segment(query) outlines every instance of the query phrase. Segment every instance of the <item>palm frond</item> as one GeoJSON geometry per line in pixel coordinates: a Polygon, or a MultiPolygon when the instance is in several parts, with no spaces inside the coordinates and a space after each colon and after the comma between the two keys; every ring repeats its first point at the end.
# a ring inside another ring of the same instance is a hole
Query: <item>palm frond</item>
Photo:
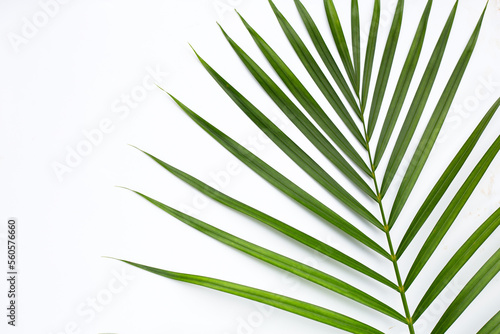
{"type": "MultiPolygon", "coordinates": [[[[416,334],[415,324],[462,269],[491,237],[500,224],[500,207],[482,223],[458,249],[442,268],[438,268],[421,300],[409,301],[407,292],[439,247],[500,150],[500,136],[495,128],[497,137],[457,191],[449,195],[450,186],[464,167],[500,107],[500,98],[494,103],[459,150],[428,194],[413,219],[407,219],[402,210],[413,204],[414,189],[426,190],[426,185],[419,181],[456,95],[478,40],[487,6],[483,11],[429,119],[424,121],[422,117],[445,55],[459,5],[457,0],[452,8],[426,66],[408,110],[404,110],[427,37],[434,4],[432,0],[426,2],[393,94],[388,96],[387,91],[403,26],[404,0],[398,0],[378,69],[374,91],[370,92],[381,19],[381,1],[374,0],[368,39],[362,68],[360,5],[357,0],[351,0],[350,31],[351,39],[348,43],[334,0],[324,0],[325,19],[330,31],[323,34],[302,2],[294,0],[296,9],[316,52],[309,50],[299,32],[273,1],[269,0],[270,8],[301,64],[329,105],[324,109],[295,73],[245,19],[238,13],[241,21],[262,54],[286,87],[282,89],[260,65],[221,27],[222,34],[243,64],[267,95],[300,132],[345,178],[328,172],[290,136],[278,127],[241,92],[225,79],[195,51],[201,65],[243,113],[291,160],[346,208],[359,216],[361,222],[344,219],[336,208],[328,206],[169,94],[177,106],[204,131],[254,172],[295,202],[309,210],[357,246],[362,246],[378,257],[368,265],[353,257],[345,250],[330,245],[287,223],[231,197],[148,153],[141,151],[163,168],[211,199],[279,233],[296,244],[324,255],[350,269],[353,273],[377,282],[379,288],[399,294],[401,305],[397,308],[377,298],[366,288],[362,289],[333,275],[229,233],[137,191],[133,192],[183,223],[232,248],[333,292],[332,298],[343,296],[387,317],[388,324],[394,325],[394,321],[405,324],[410,334],[416,334]],[[385,197],[390,188],[420,124],[425,128],[399,187],[394,189],[395,199],[389,212],[385,197]],[[433,225],[433,229],[413,260],[402,257],[425,224],[433,225]],[[392,279],[372,268],[388,263],[393,265],[394,275],[392,279]],[[396,248],[391,228],[397,223],[405,234],[396,248]],[[438,205],[449,196],[449,203],[435,222],[430,220],[438,205]],[[375,151],[371,152],[370,143],[379,120],[382,124],[375,151]],[[343,134],[329,115],[330,107],[338,116],[347,130],[343,134]],[[377,228],[364,234],[356,224],[368,222],[377,228]],[[363,197],[353,195],[341,182],[351,182],[363,197]],[[336,47],[340,62],[335,59],[327,44],[329,38],[336,47]],[[412,261],[406,276],[399,267],[402,260],[412,261]],[[386,171],[377,170],[385,154],[389,155],[386,171]],[[380,209],[376,215],[367,207],[366,201],[380,209]],[[401,130],[396,127],[398,121],[406,112],[401,130]],[[388,110],[381,110],[384,100],[390,101],[388,110]],[[388,243],[381,245],[376,237],[384,237],[388,243]],[[379,173],[384,176],[380,184],[377,178],[379,173]],[[413,312],[409,309],[412,304],[418,305],[413,312]],[[396,136],[394,147],[388,144],[396,136]]],[[[184,274],[120,260],[133,266],[164,277],[210,288],[259,302],[353,333],[383,333],[373,325],[313,304],[259,289],[213,278],[184,274]]],[[[446,333],[480,293],[490,284],[500,269],[500,250],[484,261],[480,267],[443,313],[431,333],[446,333]]],[[[500,326],[500,313],[496,313],[477,333],[497,333],[500,326]]]]}

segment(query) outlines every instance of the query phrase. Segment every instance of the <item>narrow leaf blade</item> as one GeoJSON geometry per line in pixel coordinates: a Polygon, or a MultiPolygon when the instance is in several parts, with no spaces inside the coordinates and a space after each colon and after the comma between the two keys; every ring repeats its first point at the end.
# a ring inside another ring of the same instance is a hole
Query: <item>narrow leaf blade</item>
{"type": "Polygon", "coordinates": [[[407,150],[409,146],[428,100],[430,94],[446,49],[450,34],[456,14],[458,4],[458,0],[454,6],[444,27],[440,37],[436,45],[420,83],[401,130],[397,139],[388,164],[381,187],[381,195],[384,196],[392,182],[407,150]]]}
{"type": "Polygon", "coordinates": [[[318,103],[307,90],[301,82],[290,69],[276,53],[244,19],[240,14],[241,20],[249,32],[259,48],[270,64],[290,91],[299,102],[319,126],[345,154],[357,165],[368,174],[372,174],[359,154],[327,115],[318,103]]]}
{"type": "Polygon", "coordinates": [[[375,168],[377,168],[386,149],[395,127],[407,95],[414,74],[419,60],[424,41],[433,1],[429,0],[423,13],[412,44],[409,51],[399,79],[383,125],[377,146],[374,161],[375,168]]]}
{"type": "Polygon", "coordinates": [[[466,69],[468,63],[471,57],[479,35],[486,9],[486,7],[469,41],[453,72],[449,81],[423,134],[404,177],[395,200],[393,206],[389,220],[389,226],[392,227],[398,218],[416,183],[419,176],[423,169],[437,138],[450,108],[466,69]]]}
{"type": "Polygon", "coordinates": [[[355,76],[355,82],[359,90],[360,80],[360,71],[361,55],[360,57],[361,49],[360,22],[359,11],[359,7],[358,0],[351,0],[351,27],[352,43],[353,57],[353,61],[355,76]]]}
{"type": "Polygon", "coordinates": [[[489,149],[456,194],[430,234],[416,258],[409,272],[404,285],[407,290],[436,249],[454,222],[489,166],[497,154],[500,150],[500,135],[489,149]]]}
{"type": "Polygon", "coordinates": [[[284,193],[328,222],[360,242],[386,258],[390,260],[390,255],[379,245],[363,233],[332,210],[303,190],[252,153],[206,121],[187,107],[174,97],[170,95],[176,104],[196,123],[230,152],[255,172],[271,184],[284,193]]]}
{"type": "Polygon", "coordinates": [[[404,5],[404,0],[399,0],[396,9],[384,52],[381,63],[372,102],[368,124],[367,134],[369,139],[372,137],[379,115],[381,107],[387,87],[389,76],[392,66],[401,29],[404,5]]]}
{"type": "Polygon", "coordinates": [[[374,7],[368,40],[366,51],[365,61],[363,75],[363,80],[361,96],[361,110],[363,114],[367,104],[373,68],[374,58],[375,54],[379,28],[381,13],[381,7],[380,0],[375,0],[374,7]]]}
{"type": "Polygon", "coordinates": [[[141,151],[152,159],[161,166],[174,175],[209,197],[228,207],[255,219],[298,242],[341,263],[378,281],[397,291],[397,286],[392,282],[378,273],[356,260],[348,256],[329,245],[304,233],[297,229],[239,201],[224,194],[186,173],[181,171],[148,153],[141,151]]]}
{"type": "Polygon", "coordinates": [[[499,333],[500,331],[500,311],[499,311],[480,329],[477,334],[492,334],[499,333]]]}
{"type": "Polygon", "coordinates": [[[476,145],[485,129],[500,106],[500,97],[485,115],[474,131],[460,150],[431,191],[425,201],[420,208],[406,232],[397,250],[397,258],[401,257],[404,252],[434,210],[436,206],[443,196],[463,166],[469,156],[476,145]]]}
{"type": "Polygon", "coordinates": [[[339,184],[321,167],[305,152],[292,140],[240,93],[224,79],[197,54],[198,59],[207,71],[227,94],[250,119],[291,159],[303,170],[324,188],[353,211],[381,230],[383,230],[383,226],[371,212],[367,209],[339,184]]]}
{"type": "Polygon", "coordinates": [[[352,91],[332,55],[327,45],[316,24],[305,7],[300,0],[294,0],[298,11],[304,24],[313,43],[322,60],[344,96],[348,102],[360,119],[362,118],[360,109],[352,91]]]}
{"type": "Polygon", "coordinates": [[[120,261],[157,275],[171,279],[201,286],[242,297],[251,300],[266,304],[328,325],[354,333],[379,334],[383,334],[382,332],[370,326],[349,317],[315,305],[284,296],[258,289],[212,278],[192,275],[168,271],[135,263],[130,261],[120,260],[120,261]]]}
{"type": "Polygon", "coordinates": [[[414,322],[419,318],[435,299],[451,281],[459,271],[479,248],[498,227],[500,224],[500,209],[497,209],[471,236],[454,255],[433,282],[422,298],[414,313],[412,318],[414,322]]]}
{"type": "Polygon", "coordinates": [[[347,44],[337,11],[334,4],[332,0],[325,0],[324,4],[327,17],[331,30],[336,46],[349,78],[353,86],[355,91],[359,94],[359,83],[356,79],[355,71],[353,65],[347,44]]]}
{"type": "Polygon", "coordinates": [[[244,240],[172,208],[145,195],[136,191],[132,191],[170,215],[191,227],[218,241],[269,264],[291,273],[297,276],[337,293],[402,322],[407,321],[404,317],[390,307],[364,292],[332,276],[299,262],[244,240]]]}
{"type": "Polygon", "coordinates": [[[445,333],[448,329],[465,310],[487,285],[498,273],[500,270],[500,250],[497,251],[482,267],[466,285],[445,312],[436,325],[431,333],[432,334],[440,334],[445,333]]]}
{"type": "Polygon", "coordinates": [[[365,143],[364,139],[357,125],[351,116],[336,92],[307,48],[297,33],[271,0],[270,2],[271,6],[282,29],[293,48],[309,74],[325,97],[350,131],[353,136],[358,140],[360,144],[364,145],[365,143]]]}

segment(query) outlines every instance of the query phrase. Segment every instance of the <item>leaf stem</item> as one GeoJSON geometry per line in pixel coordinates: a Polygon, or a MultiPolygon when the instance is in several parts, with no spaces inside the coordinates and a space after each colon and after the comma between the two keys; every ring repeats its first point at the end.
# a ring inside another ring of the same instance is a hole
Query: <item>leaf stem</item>
{"type": "Polygon", "coordinates": [[[402,280],[399,268],[397,261],[398,260],[395,252],[390,234],[390,229],[386,217],[385,212],[382,201],[382,198],[375,171],[375,167],[373,161],[370,149],[369,140],[367,132],[366,123],[363,116],[362,120],[365,139],[365,149],[367,150],[369,158],[369,166],[371,170],[372,174],[371,176],[373,180],[377,197],[377,202],[379,206],[385,233],[387,240],[394,269],[401,298],[410,334],[415,334],[412,318],[409,309],[404,286],[402,280]]]}

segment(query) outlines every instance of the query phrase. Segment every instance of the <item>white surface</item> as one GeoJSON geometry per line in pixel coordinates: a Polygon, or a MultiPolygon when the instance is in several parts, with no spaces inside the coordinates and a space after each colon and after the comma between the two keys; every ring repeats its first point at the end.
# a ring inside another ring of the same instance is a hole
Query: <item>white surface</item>
{"type": "MultiPolygon", "coordinates": [[[[51,9],[53,14],[45,23],[42,5],[51,1],[1,1],[0,6],[0,137],[0,207],[1,263],[5,263],[5,227],[8,216],[19,218],[19,327],[9,328],[2,311],[1,333],[46,334],[95,333],[146,334],[333,333],[342,332],[278,310],[270,311],[246,300],[148,274],[100,256],[112,256],[171,270],[212,276],[275,291],[314,302],[371,323],[385,333],[406,333],[405,326],[302,281],[292,280],[282,272],[234,251],[187,227],[131,193],[113,186],[121,185],[136,189],[179,209],[205,203],[196,192],[126,144],[139,147],[207,182],[222,171],[232,170],[234,175],[223,189],[227,193],[340,248],[392,277],[390,264],[358,248],[242,166],[232,166],[235,159],[184,115],[163,92],[151,86],[154,80],[233,138],[255,147],[260,156],[331,206],[337,203],[308,178],[273,145],[256,140],[258,130],[223,93],[196,60],[187,43],[191,44],[215,69],[268,115],[275,115],[288,133],[307,148],[311,147],[258,87],[221,35],[215,22],[220,22],[228,32],[266,71],[270,68],[231,8],[236,7],[299,75],[323,105],[324,103],[281,31],[267,1],[229,0],[69,1],[51,9]],[[95,134],[88,155],[74,161],[70,172],[57,175],[53,166],[66,163],[70,151],[86,146],[85,132],[95,134]],[[123,102],[127,95],[147,92],[142,101],[123,102]],[[26,25],[36,17],[40,26],[28,36],[26,25]],[[98,129],[108,131],[100,137],[94,132],[98,129]],[[12,39],[26,37],[16,46],[12,39]]],[[[479,42],[438,143],[403,216],[411,218],[432,185],[500,92],[500,7],[494,0],[489,6],[479,42]]],[[[441,267],[452,255],[460,243],[499,206],[500,200],[500,161],[497,156],[452,229],[409,293],[411,309],[441,267]]],[[[193,212],[195,216],[265,246],[311,264],[372,292],[372,282],[358,277],[335,264],[302,249],[248,219],[210,201],[193,212]]],[[[442,68],[424,116],[428,118],[480,14],[483,1],[462,0],[442,68]]],[[[449,332],[454,333],[473,333],[499,309],[499,288],[498,277],[449,332]]],[[[407,1],[403,29],[388,93],[393,90],[424,5],[424,1],[407,1]]],[[[496,115],[462,172],[431,219],[435,221],[472,168],[498,134],[500,115],[496,115]]],[[[454,0],[436,1],[416,78],[420,78],[454,0]]],[[[497,231],[459,275],[456,285],[463,284],[498,247],[500,236],[497,231]]],[[[438,318],[437,313],[455,292],[452,288],[422,319],[418,333],[428,333],[438,318]]],[[[305,32],[292,1],[274,1],[303,37],[305,32]]],[[[328,33],[321,2],[304,1],[327,38],[328,33]]],[[[432,223],[423,229],[403,259],[411,259],[431,229],[432,223]]],[[[371,19],[372,1],[360,1],[364,28],[371,19]]],[[[374,293],[400,310],[400,299],[381,290],[374,293]]],[[[390,25],[382,25],[375,69],[390,25]]],[[[340,15],[347,30],[349,5],[339,5],[340,15]]],[[[315,150],[308,150],[327,170],[337,174],[315,150]]],[[[387,18],[394,1],[384,0],[383,17],[387,18]]],[[[1,305],[5,304],[6,281],[0,280],[1,305]]],[[[396,244],[404,232],[399,225],[393,230],[396,244]]],[[[367,234],[375,231],[352,218],[367,234]]],[[[352,214],[341,208],[336,211],[351,220],[352,214]]],[[[402,271],[409,270],[410,262],[401,263],[402,271]]],[[[418,81],[414,80],[409,94],[414,94],[418,81]]],[[[394,185],[388,198],[394,197],[394,185]]]]}

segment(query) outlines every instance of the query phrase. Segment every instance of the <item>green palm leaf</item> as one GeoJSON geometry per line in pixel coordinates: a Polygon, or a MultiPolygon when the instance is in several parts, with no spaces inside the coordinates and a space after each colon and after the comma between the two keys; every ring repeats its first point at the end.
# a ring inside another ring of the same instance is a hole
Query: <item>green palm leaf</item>
{"type": "Polygon", "coordinates": [[[209,236],[223,243],[279,268],[294,274],[302,278],[319,285],[391,317],[400,321],[405,322],[405,318],[393,309],[385,304],[362,291],[332,276],[306,265],[239,238],[192,217],[185,214],[151,198],[137,191],[132,191],[156,206],[184,223],[209,236]]]}
{"type": "Polygon", "coordinates": [[[361,39],[359,9],[359,5],[357,0],[351,0],[351,27],[352,43],[353,61],[355,76],[355,85],[359,94],[360,79],[361,77],[360,73],[361,61],[361,39]]]}
{"type": "Polygon", "coordinates": [[[346,98],[349,104],[357,114],[360,119],[362,117],[356,100],[349,85],[343,76],[326,43],[317,26],[301,1],[295,0],[295,4],[304,24],[315,47],[327,69],[337,84],[344,97],[346,98]]]}
{"type": "Polygon", "coordinates": [[[419,122],[431,92],[433,85],[438,73],[439,66],[443,58],[444,54],[456,13],[458,5],[458,0],[451,12],[443,31],[436,45],[412,103],[393,150],[385,173],[381,188],[381,195],[385,195],[401,163],[419,122]]]}
{"type": "Polygon", "coordinates": [[[345,37],[336,8],[332,0],[324,0],[325,9],[328,20],[334,40],[340,55],[342,61],[355,91],[359,93],[359,82],[355,79],[357,79],[345,37]]]}
{"type": "Polygon", "coordinates": [[[381,133],[376,150],[374,161],[375,168],[377,168],[389,142],[404,102],[418,62],[422,48],[433,1],[429,0],[423,14],[405,63],[403,68],[390,105],[388,111],[385,121],[382,128],[381,133]]]}
{"type": "Polygon", "coordinates": [[[306,234],[295,228],[239,201],[226,195],[204,183],[188,174],[181,171],[148,153],[144,153],[164,168],[182,180],[209,197],[231,208],[257,220],[271,227],[296,241],[313,249],[341,263],[378,281],[397,291],[397,286],[389,280],[373,270],[358,261],[323,242],[306,234]]]}
{"type": "Polygon", "coordinates": [[[475,232],[454,255],[436,278],[421,300],[413,315],[413,319],[416,321],[430,305],[443,289],[450,283],[453,278],[477,250],[498,227],[500,224],[500,209],[496,210],[475,232]]]}
{"type": "Polygon", "coordinates": [[[316,100],[312,96],[297,77],[290,69],[272,49],[248,23],[240,16],[242,21],[261,51],[279,76],[294,96],[304,108],[320,127],[348,157],[362,169],[367,168],[366,164],[351,144],[327,115],[316,100]]]}
{"type": "MultiPolygon", "coordinates": [[[[407,293],[432,256],[439,256],[436,251],[442,240],[455,226],[457,218],[500,150],[500,133],[490,126],[500,104],[499,98],[484,116],[432,188],[420,178],[455,97],[479,37],[486,10],[481,15],[429,119],[423,122],[422,117],[445,55],[459,5],[456,0],[423,72],[399,133],[396,127],[406,103],[427,38],[431,30],[433,0],[427,0],[411,45],[399,74],[393,66],[401,34],[407,34],[403,22],[404,0],[398,0],[386,43],[378,47],[382,13],[381,0],[374,0],[367,44],[362,68],[361,33],[363,29],[360,17],[366,3],[350,2],[350,36],[345,33],[334,0],[324,0],[324,25],[330,30],[324,34],[300,0],[294,0],[295,7],[316,52],[308,49],[293,21],[283,15],[273,1],[269,0],[270,7],[295,55],[316,86],[310,90],[260,35],[238,14],[243,24],[264,57],[286,87],[286,92],[221,27],[222,34],[243,64],[278,109],[285,114],[301,133],[345,178],[341,180],[337,173],[329,173],[304,149],[261,112],[244,94],[228,82],[196,53],[203,67],[246,116],[299,167],[348,209],[377,228],[366,234],[355,225],[361,222],[346,220],[338,214],[338,207],[329,207],[194,112],[170,94],[176,105],[202,129],[244,164],[278,190],[326,222],[355,246],[382,256],[366,260],[353,258],[337,244],[333,246],[289,224],[231,197],[148,153],[144,153],[163,168],[211,199],[254,220],[293,240],[293,245],[304,246],[352,269],[354,274],[384,284],[375,287],[397,292],[401,300],[400,308],[373,296],[369,287],[359,289],[349,282],[295,260],[290,257],[262,247],[181,212],[139,192],[135,193],[175,218],[214,239],[264,262],[345,297],[387,316],[388,328],[399,322],[404,323],[410,334],[416,334],[415,323],[424,317],[430,306],[468,262],[480,256],[479,248],[490,241],[500,223],[500,208],[496,206],[493,214],[476,229],[444,266],[437,268],[421,300],[413,301],[407,293]],[[458,190],[449,194],[450,186],[469,159],[487,128],[494,132],[494,141],[458,190]],[[425,128],[400,185],[394,192],[395,199],[389,212],[384,200],[419,125],[425,128]],[[419,249],[405,276],[400,269],[404,254],[425,223],[433,225],[433,230],[419,249]],[[428,194],[412,219],[401,213],[419,203],[415,189],[428,194]],[[375,152],[370,151],[370,143],[379,119],[382,125],[375,152]],[[328,38],[332,38],[343,66],[339,67],[327,44],[328,38]],[[389,263],[395,272],[392,278],[373,269],[389,263]],[[431,218],[441,200],[449,203],[436,221],[431,218]],[[331,118],[328,108],[336,112],[346,130],[344,134],[331,118]],[[391,229],[397,223],[405,234],[397,244],[391,229]],[[329,104],[325,110],[310,92],[318,91],[329,104]],[[389,79],[397,75],[397,84],[392,96],[387,95],[389,79]],[[385,154],[389,155],[387,170],[376,172],[385,154]],[[350,193],[342,182],[349,182],[360,191],[360,196],[350,193]],[[384,51],[378,68],[374,68],[376,50],[384,51]],[[377,74],[374,91],[370,92],[372,76],[376,70],[377,74]],[[388,109],[381,113],[384,100],[390,101],[388,109]],[[381,184],[376,177],[380,173],[384,177],[381,184]],[[409,307],[413,304],[417,306],[412,314],[409,307]],[[395,146],[388,145],[396,135],[395,146]],[[373,212],[372,207],[378,207],[379,213],[373,212]],[[387,243],[379,242],[384,237],[387,243]]],[[[168,271],[120,260],[135,267],[172,279],[202,286],[261,302],[352,333],[383,333],[370,324],[313,304],[250,287],[217,279],[168,271]]],[[[488,260],[482,259],[483,264],[442,315],[432,333],[446,333],[472,302],[491,282],[500,268],[500,250],[488,260]]],[[[498,333],[500,317],[498,311],[477,333],[498,333]]]]}
{"type": "Polygon", "coordinates": [[[442,126],[450,108],[475,46],[480,32],[486,8],[485,8],[467,45],[451,77],[425,130],[404,177],[393,206],[389,220],[389,226],[392,227],[399,216],[416,183],[433,147],[442,126]]]}
{"type": "Polygon", "coordinates": [[[398,2],[389,34],[382,59],[376,84],[371,107],[367,130],[367,137],[369,141],[373,134],[379,115],[386,89],[395,54],[398,41],[401,29],[404,5],[404,0],[398,0],[398,2]]]}
{"type": "Polygon", "coordinates": [[[500,270],[500,250],[497,250],[483,266],[466,285],[448,308],[443,315],[431,333],[432,334],[436,334],[445,333],[447,330],[462,313],[467,307],[496,275],[497,275],[500,270]]]}
{"type": "Polygon", "coordinates": [[[354,136],[361,144],[364,144],[364,139],[358,127],[334,89],[307,48],[293,28],[271,0],[270,2],[271,6],[283,30],[289,41],[310,75],[332,107],[337,113],[354,136]]]}
{"type": "Polygon", "coordinates": [[[479,124],[445,171],[440,179],[436,184],[417,213],[404,236],[399,246],[397,253],[397,258],[401,257],[404,252],[433,211],[434,209],[445,193],[473,150],[485,129],[500,106],[500,99],[498,99],[479,124]]]}
{"type": "Polygon", "coordinates": [[[170,97],[182,108],[187,115],[191,118],[210,135],[234,155],[263,178],[296,201],[341,230],[371,249],[385,257],[390,259],[390,255],[379,245],[354,226],[325,205],[297,186],[285,177],[245,148],[230,138],[191,110],[174,97],[170,97]]]}
{"type": "Polygon", "coordinates": [[[490,319],[487,324],[485,324],[477,334],[491,334],[498,333],[500,330],[500,311],[495,314],[495,316],[490,319]]]}
{"type": "Polygon", "coordinates": [[[225,281],[206,277],[184,274],[151,267],[124,260],[120,261],[160,276],[175,280],[189,283],[228,293],[259,302],[326,324],[353,333],[359,333],[374,334],[378,333],[383,334],[382,332],[370,326],[351,318],[324,308],[281,295],[225,281]]]}
{"type": "MultiPolygon", "coordinates": [[[[317,149],[360,189],[373,199],[377,199],[373,191],[363,179],[356,171],[337,150],[323,135],[279,87],[226,33],[221,27],[221,29],[224,35],[236,53],[245,65],[269,96],[283,112],[310,141],[317,149]]],[[[363,171],[370,176],[370,170],[366,167],[363,171]]]]}
{"type": "Polygon", "coordinates": [[[369,89],[372,75],[374,59],[375,54],[378,35],[379,26],[381,14],[381,7],[380,0],[375,0],[374,7],[368,40],[366,51],[365,61],[363,75],[363,79],[361,97],[361,110],[363,114],[367,104],[369,94],[369,89]]]}

